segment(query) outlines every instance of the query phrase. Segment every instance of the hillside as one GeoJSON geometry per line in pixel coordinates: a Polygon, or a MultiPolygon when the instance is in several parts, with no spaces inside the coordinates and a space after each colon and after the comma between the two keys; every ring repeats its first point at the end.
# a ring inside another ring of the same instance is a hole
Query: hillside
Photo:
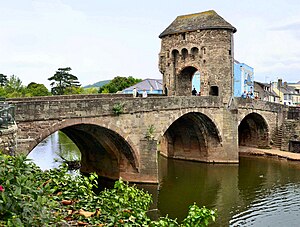
{"type": "Polygon", "coordinates": [[[107,84],[112,80],[103,80],[105,81],[100,81],[93,84],[84,86],[84,88],[98,87],[102,87],[103,85],[107,84]]]}

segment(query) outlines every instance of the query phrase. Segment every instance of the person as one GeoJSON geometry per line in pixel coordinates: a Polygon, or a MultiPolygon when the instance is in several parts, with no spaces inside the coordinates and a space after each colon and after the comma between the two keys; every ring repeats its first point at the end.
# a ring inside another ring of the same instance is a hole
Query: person
{"type": "Polygon", "coordinates": [[[132,93],[134,98],[137,97],[137,91],[135,87],[133,89],[133,93],[132,93]]]}
{"type": "Polygon", "coordinates": [[[242,92],[241,98],[242,97],[244,99],[248,98],[247,97],[247,93],[245,89],[243,94],[242,92]]]}
{"type": "Polygon", "coordinates": [[[165,83],[164,88],[164,92],[165,96],[168,96],[168,89],[165,83]]]}
{"type": "Polygon", "coordinates": [[[192,91],[192,95],[195,96],[197,95],[197,90],[196,92],[195,86],[192,91]]]}
{"type": "Polygon", "coordinates": [[[142,95],[143,98],[146,98],[147,96],[147,92],[144,88],[142,95]]]}

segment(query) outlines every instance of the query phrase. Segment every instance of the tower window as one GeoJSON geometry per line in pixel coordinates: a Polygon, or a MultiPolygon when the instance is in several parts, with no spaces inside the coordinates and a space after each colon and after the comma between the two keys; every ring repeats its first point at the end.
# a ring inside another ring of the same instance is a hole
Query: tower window
{"type": "Polygon", "coordinates": [[[186,34],[184,33],[181,34],[183,40],[186,40],[186,34]]]}
{"type": "Polygon", "coordinates": [[[212,86],[211,85],[209,94],[212,96],[218,96],[219,95],[219,91],[218,86],[212,86]]]}

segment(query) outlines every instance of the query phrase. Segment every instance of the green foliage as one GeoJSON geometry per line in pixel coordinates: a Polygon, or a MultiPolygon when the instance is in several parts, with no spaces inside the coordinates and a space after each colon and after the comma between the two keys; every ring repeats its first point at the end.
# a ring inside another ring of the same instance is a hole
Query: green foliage
{"type": "Polygon", "coordinates": [[[78,92],[81,93],[76,88],[80,87],[80,84],[77,77],[71,74],[70,75],[71,68],[69,67],[65,67],[67,68],[59,68],[57,72],[51,77],[47,79],[51,81],[52,81],[50,85],[51,85],[51,93],[54,95],[75,94],[78,94],[78,92]]]}
{"type": "Polygon", "coordinates": [[[26,95],[27,97],[38,96],[47,96],[51,95],[51,94],[45,86],[46,85],[35,83],[36,82],[32,82],[28,84],[26,88],[26,95]]]}
{"type": "Polygon", "coordinates": [[[56,221],[57,216],[53,214],[51,210],[59,205],[58,203],[52,200],[47,200],[51,190],[49,187],[43,187],[42,182],[35,179],[41,177],[42,171],[32,163],[28,163],[25,156],[20,156],[15,158],[5,155],[0,155],[0,184],[4,189],[4,191],[0,192],[0,225],[15,226],[39,226],[56,221]]]}
{"type": "Polygon", "coordinates": [[[5,86],[8,80],[6,75],[2,74],[0,74],[0,85],[1,87],[5,86]]]}
{"type": "Polygon", "coordinates": [[[124,103],[116,103],[113,107],[113,109],[112,109],[114,113],[114,114],[119,115],[123,113],[124,111],[124,103]]]}
{"type": "Polygon", "coordinates": [[[135,186],[131,186],[121,180],[115,182],[114,188],[110,190],[106,189],[98,194],[93,191],[97,186],[97,175],[94,173],[88,176],[74,175],[67,174],[67,166],[63,165],[58,169],[54,169],[43,172],[35,165],[27,160],[25,156],[12,157],[7,155],[0,155],[0,226],[61,226],[63,222],[71,222],[76,225],[123,226],[148,226],[152,227],[161,226],[206,226],[210,220],[214,221],[216,216],[215,212],[204,207],[200,208],[194,204],[190,209],[187,218],[180,224],[175,220],[166,217],[162,217],[156,221],[151,221],[146,213],[152,201],[151,195],[139,189],[135,186]]]}
{"type": "Polygon", "coordinates": [[[0,74],[0,97],[12,98],[23,97],[42,96],[46,96],[51,95],[51,94],[46,87],[42,84],[38,84],[34,82],[31,82],[28,86],[24,86],[22,85],[22,81],[17,76],[13,75],[6,79],[6,75],[0,74]],[[3,78],[1,78],[1,75],[3,75],[3,78]]]}
{"type": "Polygon", "coordinates": [[[154,136],[155,129],[154,125],[150,125],[148,129],[147,128],[146,136],[145,137],[149,140],[153,140],[154,136]]]}
{"type": "Polygon", "coordinates": [[[18,97],[24,97],[25,95],[25,89],[23,85],[22,86],[22,81],[17,76],[13,75],[11,76],[10,76],[4,88],[5,88],[6,95],[5,96],[9,98],[18,97]]]}
{"type": "Polygon", "coordinates": [[[82,94],[98,94],[98,88],[94,87],[89,87],[87,88],[83,88],[82,94]]]}
{"type": "Polygon", "coordinates": [[[128,77],[123,77],[117,76],[107,84],[106,84],[99,88],[99,93],[115,93],[118,91],[122,91],[122,90],[135,84],[142,81],[141,79],[136,79],[130,76],[127,78],[128,77]]]}
{"type": "Polygon", "coordinates": [[[217,211],[208,209],[205,207],[200,208],[195,204],[189,207],[189,209],[188,216],[183,220],[182,225],[183,226],[188,226],[186,227],[193,226],[208,226],[208,225],[211,220],[214,222],[216,217],[216,212],[217,211]]]}

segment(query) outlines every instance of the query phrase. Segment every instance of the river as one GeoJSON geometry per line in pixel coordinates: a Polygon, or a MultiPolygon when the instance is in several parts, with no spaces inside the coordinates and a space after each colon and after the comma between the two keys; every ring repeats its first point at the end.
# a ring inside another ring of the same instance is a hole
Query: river
{"type": "MultiPolygon", "coordinates": [[[[240,164],[208,164],[195,162],[167,159],[163,157],[159,157],[160,179],[159,185],[138,185],[148,191],[154,196],[154,203],[153,207],[157,207],[160,215],[164,216],[167,214],[172,218],[176,218],[181,221],[187,214],[188,206],[195,202],[200,206],[205,206],[212,209],[217,209],[218,216],[216,222],[213,226],[298,226],[300,221],[300,164],[277,159],[257,157],[240,157],[240,164]]],[[[60,162],[55,162],[54,159],[59,159],[59,155],[72,159],[80,157],[80,153],[76,146],[62,133],[56,132],[41,143],[27,156],[44,170],[58,166],[60,162]]]]}

